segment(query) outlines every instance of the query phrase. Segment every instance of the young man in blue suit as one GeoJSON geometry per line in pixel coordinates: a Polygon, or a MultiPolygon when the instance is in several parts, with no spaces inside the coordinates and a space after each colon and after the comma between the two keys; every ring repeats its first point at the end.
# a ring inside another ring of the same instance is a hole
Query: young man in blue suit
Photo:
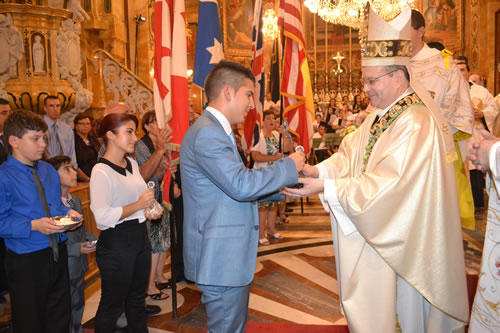
{"type": "Polygon", "coordinates": [[[209,105],[203,114],[185,135],[181,147],[181,161],[182,189],[184,197],[184,262],[186,279],[194,281],[202,293],[202,302],[206,308],[208,332],[227,333],[244,332],[247,316],[250,286],[255,270],[259,231],[257,198],[270,194],[287,185],[296,183],[305,160],[304,153],[295,153],[284,159],[277,161],[273,166],[256,170],[245,168],[238,153],[231,126],[242,122],[249,110],[254,107],[253,99],[255,80],[250,70],[236,63],[221,61],[208,76],[205,83],[205,91],[209,105]]]}

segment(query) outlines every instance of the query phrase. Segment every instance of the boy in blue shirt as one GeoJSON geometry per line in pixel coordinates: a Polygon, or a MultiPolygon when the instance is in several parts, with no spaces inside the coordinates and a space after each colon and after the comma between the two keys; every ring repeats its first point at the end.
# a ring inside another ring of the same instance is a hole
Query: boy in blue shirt
{"type": "MultiPolygon", "coordinates": [[[[84,310],[85,301],[84,296],[84,280],[85,274],[88,270],[88,261],[87,254],[95,252],[96,248],[96,243],[91,241],[97,240],[97,237],[87,231],[84,225],[66,233],[68,239],[66,243],[68,254],[68,260],[71,300],[71,333],[82,333],[82,327],[81,323],[84,310]]],[[[81,200],[77,197],[73,197],[69,192],[69,188],[77,186],[77,172],[74,168],[70,157],[61,155],[50,158],[47,162],[53,166],[59,175],[61,186],[61,199],[64,205],[75,210],[81,214],[82,210],[81,200]]]]}
{"type": "Polygon", "coordinates": [[[67,238],[64,232],[64,227],[56,224],[49,216],[69,215],[82,218],[79,213],[62,205],[59,176],[52,166],[41,160],[47,144],[47,124],[35,113],[24,111],[15,111],[9,115],[4,125],[4,134],[12,154],[0,167],[0,237],[4,238],[7,249],[5,262],[12,307],[12,323],[14,332],[33,332],[68,333],[71,310],[69,286],[67,250],[64,243],[67,238]]]}

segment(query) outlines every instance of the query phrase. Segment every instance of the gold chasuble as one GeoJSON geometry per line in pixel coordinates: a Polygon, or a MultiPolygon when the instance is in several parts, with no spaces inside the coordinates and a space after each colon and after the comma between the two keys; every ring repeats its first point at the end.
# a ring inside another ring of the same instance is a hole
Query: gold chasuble
{"type": "Polygon", "coordinates": [[[427,332],[446,332],[441,329],[446,327],[459,330],[468,318],[468,304],[466,290],[464,257],[455,179],[453,164],[446,161],[447,152],[443,132],[427,107],[418,102],[406,107],[378,137],[365,164],[365,157],[372,133],[372,124],[377,114],[371,113],[359,129],[345,138],[336,154],[319,165],[320,177],[325,179],[324,201],[330,211],[331,205],[336,205],[336,200],[330,197],[336,196],[341,207],[357,231],[346,235],[338,226],[336,216],[332,213],[333,231],[341,301],[351,332],[395,332],[398,325],[396,310],[398,292],[397,281],[398,276],[416,289],[431,305],[427,332]],[[330,194],[332,188],[336,189],[336,193],[330,194]]]}

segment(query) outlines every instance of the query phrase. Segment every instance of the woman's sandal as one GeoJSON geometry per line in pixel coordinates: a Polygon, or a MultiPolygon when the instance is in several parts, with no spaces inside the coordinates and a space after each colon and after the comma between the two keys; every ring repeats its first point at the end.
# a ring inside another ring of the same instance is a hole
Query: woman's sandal
{"type": "Polygon", "coordinates": [[[279,218],[282,223],[289,223],[289,219],[288,221],[286,214],[283,213],[279,215],[279,218]]]}
{"type": "Polygon", "coordinates": [[[145,295],[151,297],[152,300],[159,301],[165,300],[169,298],[169,295],[166,294],[160,291],[159,293],[151,294],[147,294],[145,295]],[[165,296],[167,297],[162,297],[165,296]]]}

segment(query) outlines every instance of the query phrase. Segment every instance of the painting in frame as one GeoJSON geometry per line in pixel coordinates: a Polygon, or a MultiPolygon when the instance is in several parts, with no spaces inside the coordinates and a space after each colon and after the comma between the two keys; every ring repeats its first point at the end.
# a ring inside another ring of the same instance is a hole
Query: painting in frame
{"type": "Polygon", "coordinates": [[[253,12],[254,0],[223,0],[223,24],[224,52],[226,54],[238,56],[251,56],[252,34],[253,12]]]}
{"type": "Polygon", "coordinates": [[[447,48],[455,52],[461,52],[463,49],[463,0],[419,0],[415,3],[417,8],[423,15],[426,22],[426,30],[424,38],[426,42],[437,41],[442,43],[447,48]]]}

